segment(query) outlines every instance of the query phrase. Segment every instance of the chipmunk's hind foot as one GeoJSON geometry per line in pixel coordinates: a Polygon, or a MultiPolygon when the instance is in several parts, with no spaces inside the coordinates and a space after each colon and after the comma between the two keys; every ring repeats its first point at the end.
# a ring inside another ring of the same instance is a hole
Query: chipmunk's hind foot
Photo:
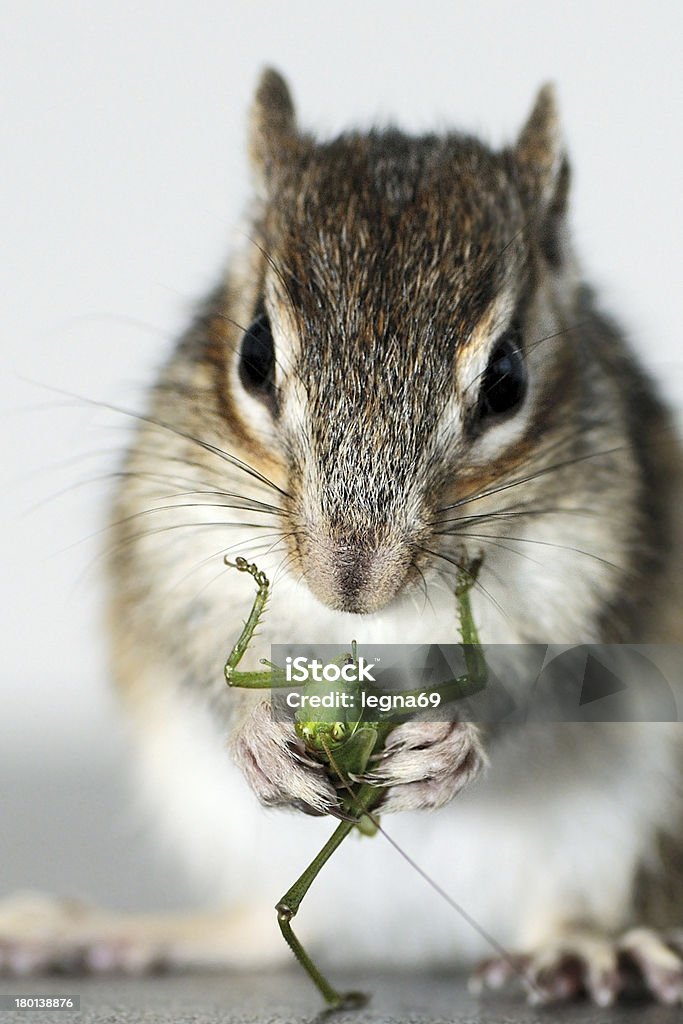
{"type": "Polygon", "coordinates": [[[41,973],[105,973],[135,975],[201,967],[244,967],[277,962],[283,955],[273,924],[273,910],[269,908],[248,913],[222,912],[215,913],[127,914],[103,910],[78,900],[30,892],[21,892],[0,901],[0,975],[25,976],[41,973]]]}
{"type": "Polygon", "coordinates": [[[584,997],[603,1007],[612,1005],[620,998],[645,995],[664,1005],[677,1005],[683,1003],[683,928],[677,932],[661,933],[645,928],[629,930],[616,940],[589,933],[576,933],[553,941],[531,953],[489,959],[480,964],[470,981],[470,989],[476,994],[505,988],[520,983],[525,987],[530,1004],[544,1004],[562,1002],[584,997]]]}

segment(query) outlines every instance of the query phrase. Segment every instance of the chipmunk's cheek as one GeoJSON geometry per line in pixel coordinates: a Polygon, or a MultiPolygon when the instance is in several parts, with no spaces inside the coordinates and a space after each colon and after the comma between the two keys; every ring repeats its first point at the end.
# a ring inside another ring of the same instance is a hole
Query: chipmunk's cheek
{"type": "Polygon", "coordinates": [[[410,551],[400,546],[372,546],[323,538],[309,543],[301,554],[304,574],[307,584],[316,597],[331,608],[357,614],[366,614],[378,611],[392,600],[403,587],[411,561],[410,551]]]}

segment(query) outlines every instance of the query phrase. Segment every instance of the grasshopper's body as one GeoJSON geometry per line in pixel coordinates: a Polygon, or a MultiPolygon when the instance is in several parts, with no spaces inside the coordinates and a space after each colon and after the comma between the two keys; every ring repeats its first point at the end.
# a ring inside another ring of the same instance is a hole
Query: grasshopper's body
{"type": "MultiPolygon", "coordinates": [[[[279,926],[288,945],[330,1006],[336,1008],[365,999],[360,993],[339,993],[319,970],[292,930],[291,923],[304,897],[320,870],[353,828],[371,835],[379,828],[372,811],[380,805],[384,794],[382,788],[363,781],[371,756],[379,754],[387,737],[397,723],[387,719],[346,721],[332,721],[329,714],[311,718],[309,712],[296,711],[295,731],[307,753],[322,762],[331,771],[342,790],[338,814],[342,820],[324,846],[276,906],[279,926]]],[[[234,563],[235,568],[252,576],[257,584],[257,592],[249,617],[226,662],[225,675],[228,685],[255,689],[280,687],[290,685],[282,668],[262,658],[261,663],[269,667],[265,672],[239,672],[238,665],[248,649],[264,610],[268,596],[269,580],[254,564],[239,556],[234,563]]],[[[468,673],[452,681],[459,696],[470,683],[477,688],[485,681],[486,666],[469,603],[469,591],[476,578],[478,564],[473,571],[461,569],[456,588],[460,626],[468,673]]],[[[357,672],[342,676],[340,684],[352,698],[351,705],[356,706],[360,688],[357,672]]],[[[338,659],[358,665],[357,644],[353,640],[350,653],[338,659]]]]}

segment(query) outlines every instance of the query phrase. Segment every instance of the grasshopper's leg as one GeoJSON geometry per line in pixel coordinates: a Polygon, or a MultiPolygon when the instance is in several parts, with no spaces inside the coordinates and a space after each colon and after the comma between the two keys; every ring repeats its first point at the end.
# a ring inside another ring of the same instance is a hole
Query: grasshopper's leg
{"type": "Polygon", "coordinates": [[[475,692],[486,684],[488,673],[484,650],[480,642],[478,631],[473,617],[470,600],[470,591],[476,582],[481,562],[477,562],[467,569],[460,569],[457,578],[455,593],[458,609],[459,626],[467,670],[467,675],[461,679],[466,682],[469,692],[475,692]]]}
{"type": "MultiPolygon", "coordinates": [[[[262,699],[249,703],[232,735],[233,756],[259,799],[268,806],[292,805],[313,814],[339,814],[339,799],[323,765],[308,757],[291,721],[279,721],[273,714],[270,700],[262,699]]],[[[253,690],[292,686],[282,669],[261,658],[261,663],[269,667],[270,671],[240,672],[237,667],[248,649],[262,614],[268,596],[269,582],[265,574],[244,558],[237,558],[234,564],[226,559],[226,563],[252,576],[257,584],[257,593],[247,621],[225,664],[225,678],[229,686],[253,690]]]]}
{"type": "MultiPolygon", "coordinates": [[[[340,823],[326,843],[293,885],[276,905],[279,927],[292,952],[318,989],[330,1008],[338,1009],[361,1005],[366,1001],[367,997],[360,992],[340,993],[330,983],[315,964],[294,933],[290,921],[295,917],[308,890],[324,865],[355,826],[354,820],[345,820],[340,823]]],[[[372,809],[379,802],[382,792],[373,786],[365,785],[360,787],[354,797],[354,810],[359,817],[372,809]]]]}
{"type": "MultiPolygon", "coordinates": [[[[463,699],[479,691],[485,686],[488,676],[488,670],[484,650],[480,642],[477,628],[473,616],[469,596],[470,590],[476,581],[479,565],[460,570],[455,591],[457,606],[459,628],[467,672],[428,689],[402,690],[402,696],[413,696],[437,694],[441,696],[441,703],[463,699]]],[[[387,715],[381,714],[378,719],[383,722],[398,722],[402,717],[409,718],[414,717],[414,712],[407,711],[404,716],[396,712],[392,712],[387,715]]],[[[383,694],[389,691],[383,691],[373,688],[373,693],[383,694]]]]}
{"type": "MultiPolygon", "coordinates": [[[[288,688],[297,685],[287,680],[283,669],[264,658],[260,659],[261,664],[268,666],[268,671],[240,672],[237,667],[247,651],[262,616],[269,594],[270,583],[264,572],[259,570],[255,563],[250,563],[244,558],[238,556],[233,564],[227,557],[223,560],[226,565],[252,576],[257,584],[257,592],[250,612],[239,638],[233,647],[224,666],[224,675],[229,686],[234,687],[257,689],[288,688]]],[[[344,654],[335,659],[334,664],[343,665],[350,655],[344,654]]]]}
{"type": "Polygon", "coordinates": [[[252,607],[241,634],[231,651],[224,667],[225,678],[228,685],[246,688],[263,689],[292,685],[287,682],[283,671],[262,658],[260,663],[270,666],[268,671],[239,672],[237,667],[248,649],[265,607],[268,597],[270,584],[266,575],[254,563],[250,563],[244,558],[238,556],[233,564],[225,557],[225,564],[253,577],[257,585],[257,592],[252,607]]]}
{"type": "Polygon", "coordinates": [[[429,692],[440,693],[444,702],[466,698],[484,688],[488,677],[488,670],[484,649],[480,641],[477,627],[473,617],[470,600],[470,592],[477,579],[480,563],[476,563],[467,569],[461,569],[458,574],[455,592],[462,649],[465,661],[466,673],[432,688],[429,692]]]}
{"type": "MultiPolygon", "coordinates": [[[[425,715],[399,725],[387,736],[383,751],[375,758],[371,770],[360,776],[365,781],[388,790],[382,805],[382,811],[409,810],[440,807],[452,799],[479,774],[486,760],[476,724],[465,721],[440,721],[425,715]]],[[[430,691],[411,691],[415,693],[441,692],[444,699],[462,698],[482,688],[487,679],[487,666],[470,607],[469,592],[475,581],[478,567],[460,573],[456,594],[459,622],[467,674],[435,687],[430,691]]]]}

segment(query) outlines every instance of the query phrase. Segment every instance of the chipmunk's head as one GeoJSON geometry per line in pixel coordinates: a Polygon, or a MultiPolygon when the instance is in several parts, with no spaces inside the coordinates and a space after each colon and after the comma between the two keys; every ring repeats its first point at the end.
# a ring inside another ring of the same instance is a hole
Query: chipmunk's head
{"type": "Polygon", "coordinates": [[[457,550],[464,538],[444,538],[455,515],[446,509],[465,495],[486,490],[527,460],[542,430],[548,438],[561,397],[559,365],[564,349],[539,343],[560,330],[571,270],[563,233],[568,175],[552,90],[543,89],[516,145],[497,153],[465,135],[409,137],[395,130],[348,134],[322,144],[299,132],[287,87],[277,72],[267,71],[260,82],[252,111],[250,149],[258,196],[251,233],[254,244],[232,285],[239,322],[250,325],[238,342],[229,385],[235,409],[253,448],[279,463],[288,497],[288,542],[309,587],[326,605],[353,612],[372,612],[386,604],[441,553],[457,550]]]}

